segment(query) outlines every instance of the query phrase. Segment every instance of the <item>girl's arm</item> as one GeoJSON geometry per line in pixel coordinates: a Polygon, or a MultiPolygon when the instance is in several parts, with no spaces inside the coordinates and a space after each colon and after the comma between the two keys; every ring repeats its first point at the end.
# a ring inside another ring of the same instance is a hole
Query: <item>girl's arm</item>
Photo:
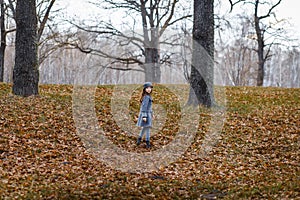
{"type": "Polygon", "coordinates": [[[147,94],[146,96],[144,96],[141,107],[142,117],[147,117],[147,113],[148,111],[147,108],[148,110],[148,106],[150,99],[150,98],[147,94]]]}

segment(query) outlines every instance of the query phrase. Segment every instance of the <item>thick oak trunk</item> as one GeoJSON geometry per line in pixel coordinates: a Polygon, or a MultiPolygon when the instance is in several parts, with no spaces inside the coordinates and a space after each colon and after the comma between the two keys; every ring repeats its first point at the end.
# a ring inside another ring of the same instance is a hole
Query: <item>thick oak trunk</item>
{"type": "Polygon", "coordinates": [[[160,83],[161,81],[161,72],[159,60],[159,52],[158,48],[146,48],[145,53],[145,81],[147,82],[151,82],[160,83]]]}
{"type": "Polygon", "coordinates": [[[17,26],[16,35],[15,65],[13,73],[13,93],[16,95],[24,96],[24,97],[38,94],[38,90],[39,74],[38,69],[37,46],[37,25],[36,8],[36,4],[35,0],[23,0],[17,1],[16,10],[16,28],[17,26]]]}
{"type": "Polygon", "coordinates": [[[190,80],[190,84],[191,86],[189,99],[188,104],[192,104],[196,105],[201,104],[210,107],[214,104],[214,94],[213,90],[214,68],[214,10],[213,12],[214,0],[194,0],[194,13],[193,36],[193,47],[192,62],[190,80]]]}

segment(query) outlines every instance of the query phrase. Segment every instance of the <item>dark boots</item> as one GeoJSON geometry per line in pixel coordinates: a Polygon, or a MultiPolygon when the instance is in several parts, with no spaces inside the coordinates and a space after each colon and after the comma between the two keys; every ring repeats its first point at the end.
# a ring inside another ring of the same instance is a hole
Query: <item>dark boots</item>
{"type": "MultiPolygon", "coordinates": [[[[150,141],[146,141],[146,148],[151,148],[150,141]]],[[[138,137],[137,142],[137,143],[135,144],[140,145],[142,138],[140,137],[138,137]]]]}
{"type": "Polygon", "coordinates": [[[151,147],[150,142],[151,141],[146,141],[146,148],[150,148],[151,147]]]}
{"type": "Polygon", "coordinates": [[[142,138],[140,137],[138,137],[137,141],[137,145],[140,145],[142,138]]]}

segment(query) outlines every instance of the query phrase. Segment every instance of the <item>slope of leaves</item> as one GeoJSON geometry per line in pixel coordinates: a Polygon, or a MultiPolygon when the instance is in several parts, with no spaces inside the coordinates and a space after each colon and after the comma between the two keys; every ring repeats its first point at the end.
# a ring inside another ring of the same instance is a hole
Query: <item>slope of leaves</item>
{"type": "MultiPolygon", "coordinates": [[[[210,153],[204,157],[199,157],[203,136],[209,125],[210,115],[209,110],[201,108],[198,132],[193,143],[180,159],[154,173],[134,174],[120,172],[110,168],[87,153],[80,139],[77,135],[72,115],[72,86],[60,85],[41,85],[40,90],[40,96],[25,98],[16,97],[10,94],[11,85],[0,84],[0,199],[219,199],[299,199],[300,195],[300,98],[300,89],[261,88],[249,87],[226,87],[227,103],[227,114],[220,141],[214,147],[210,153]]],[[[104,129],[106,135],[116,144],[130,151],[141,152],[150,151],[142,147],[135,147],[136,137],[128,136],[118,127],[111,114],[110,101],[112,86],[100,86],[96,92],[96,107],[99,123],[104,129]]],[[[173,118],[152,139],[154,145],[153,149],[161,148],[165,144],[171,141],[176,131],[176,119],[181,116],[176,102],[169,103],[173,97],[163,88],[158,87],[155,94],[157,101],[167,109],[169,118],[173,118]]],[[[138,110],[138,93],[134,93],[130,102],[131,120],[135,120],[138,110]]]]}

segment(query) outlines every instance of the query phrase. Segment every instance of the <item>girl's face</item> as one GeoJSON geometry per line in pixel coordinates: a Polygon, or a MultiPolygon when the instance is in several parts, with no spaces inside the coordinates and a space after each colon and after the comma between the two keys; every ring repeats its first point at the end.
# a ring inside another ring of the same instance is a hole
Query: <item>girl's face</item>
{"type": "Polygon", "coordinates": [[[150,87],[148,87],[144,90],[149,94],[150,94],[152,90],[152,88],[150,87]]]}

